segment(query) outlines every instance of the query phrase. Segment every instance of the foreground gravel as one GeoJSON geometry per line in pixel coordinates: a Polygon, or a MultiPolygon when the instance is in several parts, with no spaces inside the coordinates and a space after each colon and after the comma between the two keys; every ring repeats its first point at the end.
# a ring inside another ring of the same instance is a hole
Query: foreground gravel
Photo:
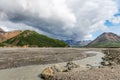
{"type": "Polygon", "coordinates": [[[86,71],[74,71],[67,73],[58,73],[54,75],[53,79],[50,80],[120,80],[120,65],[115,65],[117,66],[110,67],[106,67],[93,69],[86,71]]]}
{"type": "MultiPolygon", "coordinates": [[[[8,69],[0,70],[0,80],[42,80],[39,76],[41,73],[46,67],[52,66],[55,64],[46,64],[44,65],[40,64],[42,65],[37,65],[25,66],[16,68],[8,69]]],[[[95,65],[99,65],[99,63],[101,60],[101,58],[103,55],[100,50],[92,49],[53,49],[52,51],[56,50],[58,51],[62,50],[62,52],[66,51],[67,53],[65,54],[70,56],[68,56],[66,57],[70,58],[72,54],[74,52],[76,54],[78,55],[78,53],[80,58],[81,54],[81,53],[85,55],[87,54],[91,55],[89,54],[97,54],[94,56],[85,57],[84,59],[77,60],[73,61],[79,65],[84,65],[88,64],[95,65]],[[70,53],[69,52],[70,50],[70,52],[72,53],[70,53]],[[71,54],[71,55],[70,55],[68,54],[71,54]],[[72,52],[71,52],[72,51],[74,51],[72,52]]],[[[65,66],[66,64],[66,62],[61,62],[63,63],[59,63],[60,65],[65,66]]],[[[64,78],[62,75],[60,76],[63,78],[64,78]]],[[[81,80],[79,79],[74,79],[77,80],[81,80]]],[[[81,72],[81,67],[80,70],[81,72]]],[[[65,74],[67,73],[62,73],[65,74]]],[[[52,54],[54,54],[53,52],[52,54]]],[[[85,69],[84,67],[83,69],[85,69]]],[[[73,80],[72,78],[71,80],[73,80]]]]}
{"type": "Polygon", "coordinates": [[[110,63],[110,65],[99,68],[94,68],[90,70],[86,71],[80,71],[76,70],[78,71],[73,71],[65,73],[59,73],[55,74],[53,78],[50,80],[120,80],[120,48],[108,48],[110,49],[103,50],[103,51],[105,55],[103,59],[104,61],[110,63]]]}
{"type": "Polygon", "coordinates": [[[88,57],[95,55],[93,54],[82,54],[83,52],[88,50],[89,49],[71,48],[0,48],[0,69],[3,69],[12,68],[31,65],[49,64],[56,63],[65,62],[73,60],[78,60],[88,57]]]}

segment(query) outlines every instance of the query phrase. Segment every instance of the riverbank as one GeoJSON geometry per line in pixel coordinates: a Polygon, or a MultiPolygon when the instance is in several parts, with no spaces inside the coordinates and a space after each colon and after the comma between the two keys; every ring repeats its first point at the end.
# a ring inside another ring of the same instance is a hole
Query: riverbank
{"type": "MultiPolygon", "coordinates": [[[[46,64],[42,65],[43,64],[39,65],[36,65],[26,66],[15,68],[10,69],[0,70],[0,79],[3,80],[42,80],[39,76],[43,70],[47,67],[54,65],[55,64],[46,64]]],[[[100,65],[101,59],[101,57],[104,55],[102,54],[100,49],[86,49],[74,48],[76,49],[72,48],[70,49],[56,49],[59,50],[60,53],[62,51],[60,50],[64,51],[68,50],[66,51],[68,52],[66,56],[64,55],[66,57],[70,57],[71,59],[71,55],[68,54],[74,54],[74,55],[79,53],[79,55],[85,55],[83,56],[87,55],[91,55],[92,53],[92,56],[86,57],[79,60],[73,60],[76,64],[81,65],[81,67],[86,67],[84,66],[88,64],[93,65],[100,65]],[[93,55],[94,53],[94,57],[93,55]],[[74,52],[75,51],[77,52],[74,52]]],[[[66,64],[65,60],[64,62],[60,63],[56,63],[61,65],[63,66],[67,65],[66,64]]],[[[55,48],[54,51],[56,50],[55,48]]],[[[86,68],[82,68],[84,69],[86,68]]]]}
{"type": "Polygon", "coordinates": [[[51,80],[120,80],[120,65],[115,65],[117,66],[108,67],[108,66],[100,68],[95,68],[85,71],[76,71],[64,73],[59,73],[55,74],[51,80]]]}
{"type": "Polygon", "coordinates": [[[103,60],[102,65],[106,66],[119,65],[120,63],[120,49],[105,49],[107,50],[103,50],[103,51],[105,55],[103,58],[104,62],[103,60]]]}
{"type": "Polygon", "coordinates": [[[0,48],[0,69],[14,68],[19,67],[33,65],[41,65],[50,64],[64,62],[78,60],[83,59],[87,57],[93,56],[96,54],[83,54],[84,51],[88,51],[90,49],[81,48],[83,49],[77,48],[0,48]]]}
{"type": "Polygon", "coordinates": [[[105,66],[102,66],[97,68],[93,68],[89,70],[85,71],[75,71],[63,73],[56,73],[51,80],[120,80],[120,64],[119,66],[120,62],[120,49],[118,48],[107,48],[109,49],[104,49],[102,52],[106,55],[101,59],[105,60],[101,63],[105,66]]]}

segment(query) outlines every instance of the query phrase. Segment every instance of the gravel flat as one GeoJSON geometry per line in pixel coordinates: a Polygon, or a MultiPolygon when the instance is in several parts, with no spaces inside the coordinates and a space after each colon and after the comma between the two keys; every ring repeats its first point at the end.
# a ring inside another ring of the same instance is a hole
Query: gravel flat
{"type": "MultiPolygon", "coordinates": [[[[42,65],[44,64],[38,65],[33,65],[20,67],[16,68],[8,69],[0,70],[0,79],[3,80],[42,80],[39,76],[40,74],[46,67],[51,66],[55,64],[57,64],[55,63],[51,63],[53,64],[46,64],[42,65]]],[[[73,51],[81,52],[78,54],[82,55],[80,54],[84,54],[84,57],[87,53],[87,55],[90,54],[96,54],[96,57],[95,55],[93,56],[86,57],[79,60],[77,59],[78,60],[74,60],[74,62],[80,65],[84,65],[83,66],[87,64],[96,65],[94,66],[100,65],[102,55],[103,56],[104,56],[101,52],[100,50],[88,49],[80,49],[74,48],[76,49],[60,49],[60,50],[58,49],[60,51],[62,50],[63,51],[67,50],[71,52],[70,50],[72,50],[73,52],[71,53],[77,53],[75,52],[73,51]]],[[[58,64],[65,66],[66,62],[59,62],[61,63],[57,63],[58,64]]],[[[53,51],[56,50],[56,49],[53,49],[53,51]]],[[[65,57],[70,57],[68,56],[67,56],[65,57]]]]}
{"type": "Polygon", "coordinates": [[[50,80],[120,80],[120,65],[115,65],[117,66],[108,67],[98,68],[94,68],[90,70],[84,71],[77,71],[66,73],[59,73],[55,74],[53,79],[50,80]]]}
{"type": "Polygon", "coordinates": [[[48,64],[57,63],[69,61],[76,60],[78,60],[91,56],[95,55],[93,54],[82,54],[83,52],[89,50],[87,49],[82,49],[78,48],[80,49],[74,48],[26,48],[28,49],[20,48],[0,48],[0,69],[4,69],[23,66],[33,65],[48,64]]]}

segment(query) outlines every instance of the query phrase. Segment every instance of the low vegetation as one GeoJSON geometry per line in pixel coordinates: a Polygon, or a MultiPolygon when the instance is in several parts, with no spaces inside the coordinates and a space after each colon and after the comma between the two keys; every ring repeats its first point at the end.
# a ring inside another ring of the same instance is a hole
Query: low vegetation
{"type": "Polygon", "coordinates": [[[88,46],[90,45],[86,46],[88,47],[92,47],[101,48],[119,48],[120,46],[120,41],[109,41],[105,42],[100,42],[93,45],[88,46]]]}

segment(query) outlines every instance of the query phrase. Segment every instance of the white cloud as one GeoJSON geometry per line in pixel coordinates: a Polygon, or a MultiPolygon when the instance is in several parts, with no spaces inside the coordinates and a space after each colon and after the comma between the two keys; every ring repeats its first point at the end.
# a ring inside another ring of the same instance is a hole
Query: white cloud
{"type": "Polygon", "coordinates": [[[118,6],[120,10],[120,6],[119,3],[120,5],[120,0],[115,0],[118,5],[118,6]]]}
{"type": "Polygon", "coordinates": [[[5,26],[2,26],[1,24],[0,28],[7,32],[7,31],[11,31],[5,26]]]}
{"type": "Polygon", "coordinates": [[[120,16],[116,16],[112,17],[109,21],[114,24],[120,24],[120,16]]]}
{"type": "Polygon", "coordinates": [[[106,26],[104,25],[104,21],[107,19],[111,18],[117,11],[117,7],[115,3],[111,0],[106,0],[102,1],[98,0],[87,0],[81,1],[83,0],[75,0],[77,4],[78,2],[79,6],[75,4],[72,6],[76,6],[73,8],[77,10],[73,11],[76,12],[77,18],[78,18],[77,21],[78,21],[77,25],[78,29],[81,29],[77,31],[80,32],[84,33],[84,35],[88,35],[92,33],[93,32],[97,31],[98,30],[104,30],[104,31],[108,30],[106,26]],[[79,4],[79,1],[80,1],[81,4],[79,4]]]}
{"type": "Polygon", "coordinates": [[[0,26],[2,23],[3,27],[4,25],[9,28],[12,29],[24,29],[33,27],[31,28],[37,30],[38,30],[43,33],[53,37],[65,39],[77,39],[75,40],[82,39],[88,39],[92,37],[91,33],[92,33],[98,30],[105,30],[107,29],[105,25],[104,27],[104,21],[107,19],[111,18],[117,11],[117,7],[114,1],[112,0],[103,0],[105,1],[97,0],[8,0],[0,0],[0,22],[1,20],[0,26]],[[19,24],[22,24],[22,26],[18,27],[19,24]],[[14,27],[10,26],[12,24],[14,27]],[[12,23],[11,24],[7,24],[10,23],[12,23]]]}

